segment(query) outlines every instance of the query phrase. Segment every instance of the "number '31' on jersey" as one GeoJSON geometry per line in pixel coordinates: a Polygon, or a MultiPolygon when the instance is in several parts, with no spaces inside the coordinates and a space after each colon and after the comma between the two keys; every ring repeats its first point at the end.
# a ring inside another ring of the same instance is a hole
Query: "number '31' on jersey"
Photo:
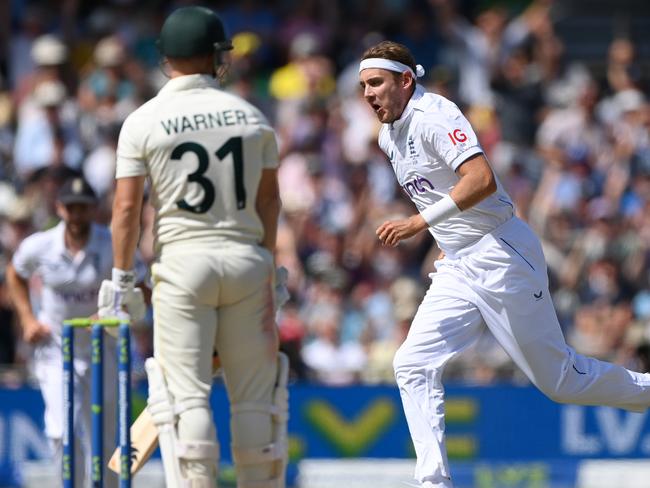
{"type": "Polygon", "coordinates": [[[147,175],[151,185],[152,204],[158,209],[155,224],[156,249],[162,245],[186,240],[212,242],[235,240],[244,243],[258,243],[262,238],[263,228],[255,209],[255,201],[262,170],[278,167],[278,150],[274,132],[260,111],[243,99],[219,89],[218,82],[210,76],[198,74],[175,78],[169,81],[156,96],[131,114],[125,121],[120,133],[117,151],[116,178],[147,175]]]}

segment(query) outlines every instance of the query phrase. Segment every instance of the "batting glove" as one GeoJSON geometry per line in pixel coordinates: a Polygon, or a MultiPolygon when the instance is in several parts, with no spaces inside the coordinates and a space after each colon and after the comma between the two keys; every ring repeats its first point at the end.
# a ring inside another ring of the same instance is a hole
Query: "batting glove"
{"type": "Polygon", "coordinates": [[[135,275],[133,271],[125,271],[117,268],[113,268],[112,273],[112,280],[104,280],[101,285],[98,297],[98,314],[100,318],[107,317],[122,317],[126,311],[129,315],[132,322],[137,322],[143,319],[146,313],[146,308],[142,291],[138,288],[134,288],[135,280],[135,275]]]}

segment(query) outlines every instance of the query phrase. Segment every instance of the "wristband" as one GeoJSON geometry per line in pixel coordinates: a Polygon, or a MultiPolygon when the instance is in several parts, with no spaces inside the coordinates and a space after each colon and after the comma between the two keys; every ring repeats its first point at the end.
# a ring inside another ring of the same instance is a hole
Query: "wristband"
{"type": "Polygon", "coordinates": [[[135,280],[135,273],[132,271],[127,271],[120,269],[116,268],[112,268],[112,281],[119,290],[125,291],[130,290],[134,288],[135,280]]]}
{"type": "Polygon", "coordinates": [[[446,195],[440,200],[421,211],[420,214],[430,227],[433,227],[449,218],[461,213],[461,209],[457,205],[450,195],[446,195]]]}

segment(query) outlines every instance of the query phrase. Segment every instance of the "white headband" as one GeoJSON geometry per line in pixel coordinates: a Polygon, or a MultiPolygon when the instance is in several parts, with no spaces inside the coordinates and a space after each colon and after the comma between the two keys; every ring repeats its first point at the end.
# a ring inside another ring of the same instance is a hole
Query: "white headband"
{"type": "Polygon", "coordinates": [[[424,69],[420,64],[416,65],[416,70],[415,74],[409,66],[398,61],[382,58],[368,58],[361,61],[359,68],[359,74],[363,69],[374,68],[378,68],[401,73],[408,71],[417,79],[423,77],[425,73],[424,69]]]}

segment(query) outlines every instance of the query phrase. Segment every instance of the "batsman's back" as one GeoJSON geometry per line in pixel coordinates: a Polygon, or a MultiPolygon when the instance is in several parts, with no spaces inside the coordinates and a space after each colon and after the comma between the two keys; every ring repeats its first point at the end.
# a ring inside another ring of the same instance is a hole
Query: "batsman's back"
{"type": "Polygon", "coordinates": [[[121,132],[118,147],[117,177],[146,174],[150,181],[151,201],[157,211],[155,226],[156,246],[190,240],[194,243],[206,242],[235,241],[252,243],[261,241],[263,229],[254,207],[262,170],[276,168],[278,160],[277,145],[274,132],[260,111],[241,98],[218,89],[216,82],[206,75],[191,75],[171,80],[158,95],[130,115],[125,122],[121,132]]]}

